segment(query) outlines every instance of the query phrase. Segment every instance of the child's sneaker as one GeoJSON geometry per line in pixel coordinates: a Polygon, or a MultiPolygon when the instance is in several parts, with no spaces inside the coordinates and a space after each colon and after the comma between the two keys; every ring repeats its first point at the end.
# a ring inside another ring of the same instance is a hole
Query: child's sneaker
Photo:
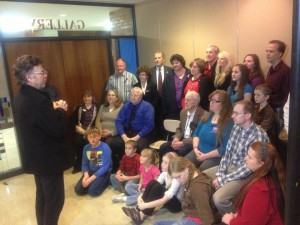
{"type": "Polygon", "coordinates": [[[126,196],[124,193],[121,193],[121,194],[113,196],[112,198],[112,202],[115,203],[126,202],[122,199],[126,196]]]}

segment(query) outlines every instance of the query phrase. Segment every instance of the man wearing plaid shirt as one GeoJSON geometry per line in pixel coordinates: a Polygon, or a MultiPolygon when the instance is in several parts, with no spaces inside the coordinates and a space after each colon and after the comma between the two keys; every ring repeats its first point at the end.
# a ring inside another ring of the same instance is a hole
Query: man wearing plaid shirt
{"type": "Polygon", "coordinates": [[[244,159],[251,144],[257,141],[262,141],[269,142],[269,139],[266,133],[257,125],[253,121],[255,110],[254,105],[248,101],[244,100],[236,103],[233,110],[232,117],[235,124],[231,132],[229,140],[227,144],[225,156],[221,159],[220,165],[217,171],[215,180],[213,181],[213,185],[216,191],[213,197],[214,202],[219,211],[222,215],[226,213],[235,212],[231,199],[236,196],[246,178],[251,174],[251,170],[247,168],[244,159]]]}

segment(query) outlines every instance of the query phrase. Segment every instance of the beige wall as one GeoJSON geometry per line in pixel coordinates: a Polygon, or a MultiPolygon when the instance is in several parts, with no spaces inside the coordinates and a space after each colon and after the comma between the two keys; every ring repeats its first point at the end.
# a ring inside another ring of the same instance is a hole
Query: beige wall
{"type": "Polygon", "coordinates": [[[194,57],[200,57],[205,59],[205,53],[206,49],[209,44],[215,44],[219,46],[221,50],[225,50],[232,53],[236,62],[242,62],[245,55],[249,53],[256,53],[260,58],[263,70],[266,72],[269,66],[265,59],[265,49],[269,40],[274,39],[278,39],[284,41],[288,47],[284,59],[289,66],[291,62],[292,22],[292,12],[293,0],[152,0],[136,5],[135,9],[138,44],[139,64],[153,66],[153,52],[156,50],[161,50],[166,53],[167,64],[169,64],[169,58],[173,53],[183,54],[188,64],[194,57]]]}

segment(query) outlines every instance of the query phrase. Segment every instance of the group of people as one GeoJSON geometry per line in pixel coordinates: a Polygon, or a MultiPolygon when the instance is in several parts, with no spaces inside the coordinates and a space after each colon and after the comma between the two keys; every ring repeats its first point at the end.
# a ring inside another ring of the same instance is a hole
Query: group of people
{"type": "Polygon", "coordinates": [[[141,66],[137,67],[137,77],[126,70],[126,62],[122,59],[117,59],[115,66],[115,73],[109,78],[106,89],[107,93],[104,104],[100,105],[94,102],[92,91],[86,90],[83,94],[83,103],[76,108],[72,115],[73,145],[76,162],[64,142],[66,126],[65,120],[67,103],[62,100],[52,102],[44,90],[47,75],[39,57],[26,55],[18,58],[14,66],[14,74],[22,86],[19,94],[14,101],[15,122],[21,150],[23,167],[26,172],[34,174],[37,188],[37,216],[38,224],[56,224],[64,202],[63,179],[63,171],[73,165],[73,174],[82,171],[82,176],[75,186],[75,191],[78,195],[89,194],[94,197],[100,195],[110,183],[120,194],[112,197],[113,203],[124,202],[128,206],[136,205],[136,207],[121,207],[125,214],[130,217],[135,224],[140,224],[159,207],[164,206],[172,212],[184,211],[185,217],[179,221],[170,220],[156,221],[155,224],[214,224],[218,219],[227,224],[283,224],[283,216],[285,192],[285,178],[283,165],[276,149],[278,130],[274,125],[283,119],[283,107],[289,96],[290,68],[281,60],[285,50],[285,44],[277,39],[267,43],[266,58],[271,66],[265,79],[257,55],[249,53],[245,58],[243,64],[234,64],[229,53],[225,51],[220,52],[218,47],[214,45],[208,46],[206,54],[207,61],[196,57],[189,65],[190,69],[185,67],[185,59],[179,54],[172,55],[170,59],[173,69],[164,65],[164,54],[156,51],[154,55],[155,67],[141,66]],[[149,148],[149,144],[155,140],[164,138],[163,119],[180,120],[180,124],[172,138],[159,147],[159,168],[155,163],[155,150],[149,148]],[[50,148],[56,151],[49,154],[50,148]]]}

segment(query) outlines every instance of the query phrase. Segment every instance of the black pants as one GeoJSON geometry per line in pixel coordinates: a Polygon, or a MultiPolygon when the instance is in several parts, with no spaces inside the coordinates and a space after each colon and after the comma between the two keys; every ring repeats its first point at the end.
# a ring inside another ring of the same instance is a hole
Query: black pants
{"type": "MultiPolygon", "coordinates": [[[[111,142],[110,147],[112,151],[112,159],[113,163],[112,174],[117,172],[115,171],[117,171],[119,167],[120,161],[125,153],[125,144],[123,140],[120,136],[115,136],[111,142]]],[[[144,138],[140,138],[137,142],[137,153],[140,153],[141,151],[149,146],[151,140],[145,137],[144,138]]]]}
{"type": "Polygon", "coordinates": [[[64,192],[64,182],[63,173],[57,173],[59,174],[43,175],[39,175],[35,174],[34,176],[36,185],[36,206],[35,204],[36,211],[37,225],[57,225],[60,214],[63,208],[65,195],[64,192]]]}
{"type": "MultiPolygon", "coordinates": [[[[166,192],[166,188],[156,180],[152,180],[146,187],[144,192],[142,196],[143,201],[146,202],[150,202],[156,200],[157,200],[163,197],[165,192],[166,192]]],[[[175,213],[182,211],[181,203],[180,202],[175,195],[173,198],[168,201],[169,202],[165,203],[164,207],[168,209],[170,212],[175,213]]],[[[148,208],[141,211],[146,215],[150,216],[152,215],[155,208],[148,208]]]]}

